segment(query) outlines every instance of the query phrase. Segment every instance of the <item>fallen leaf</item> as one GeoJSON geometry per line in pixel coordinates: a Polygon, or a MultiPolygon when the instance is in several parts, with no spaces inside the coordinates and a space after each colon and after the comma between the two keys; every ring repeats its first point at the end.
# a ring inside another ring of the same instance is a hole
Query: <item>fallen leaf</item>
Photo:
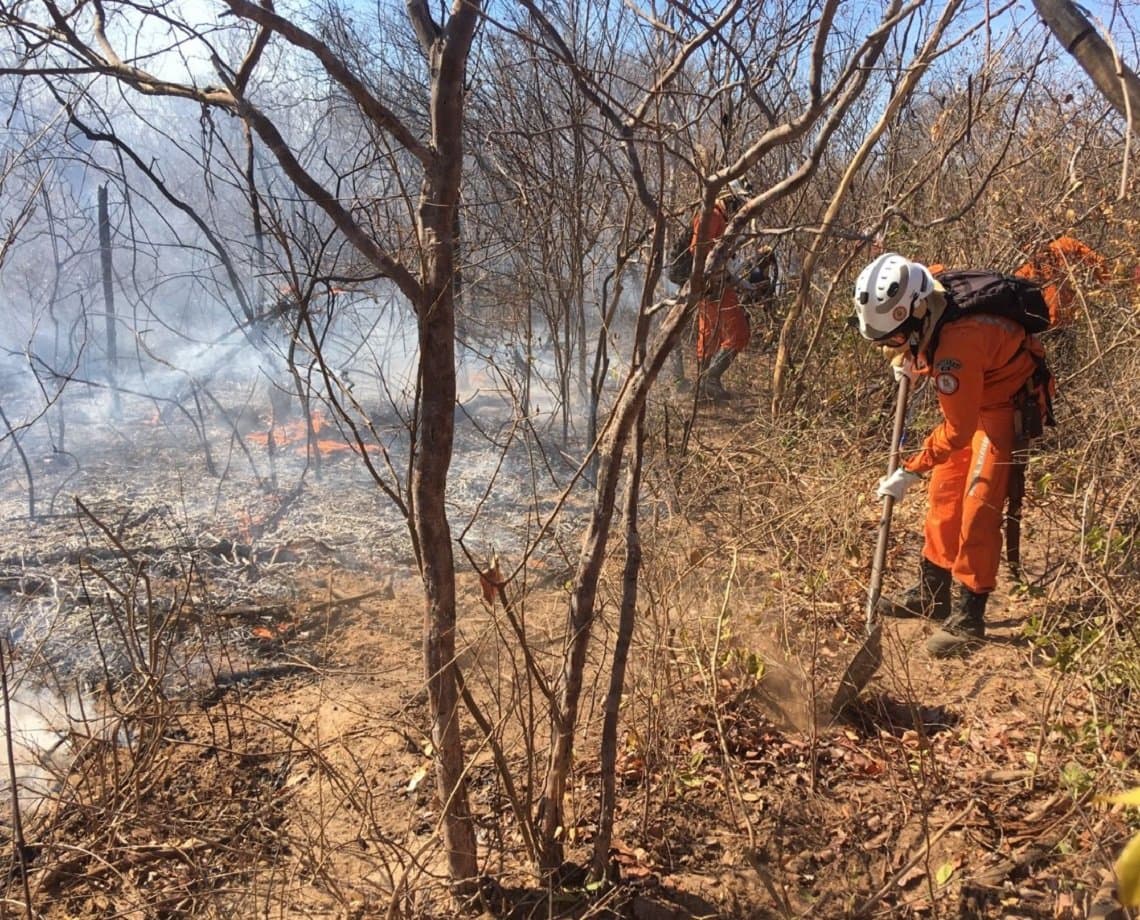
{"type": "Polygon", "coordinates": [[[899,877],[896,884],[900,889],[904,888],[912,882],[924,876],[926,873],[924,868],[920,866],[913,866],[912,868],[899,877]]]}
{"type": "Polygon", "coordinates": [[[499,587],[503,579],[497,555],[492,558],[491,567],[480,573],[479,577],[483,600],[487,603],[493,605],[499,587]]]}
{"type": "Polygon", "coordinates": [[[409,780],[406,787],[406,792],[413,792],[422,782],[427,775],[430,769],[430,762],[420,766],[413,774],[409,780]]]}
{"type": "Polygon", "coordinates": [[[952,861],[941,864],[936,871],[935,880],[939,886],[945,885],[949,880],[957,868],[957,864],[952,861]]]}

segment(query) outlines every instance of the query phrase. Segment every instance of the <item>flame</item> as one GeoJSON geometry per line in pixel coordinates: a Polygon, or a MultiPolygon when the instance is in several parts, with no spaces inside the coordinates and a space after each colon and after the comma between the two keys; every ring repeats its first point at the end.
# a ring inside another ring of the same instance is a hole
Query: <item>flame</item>
{"type": "MultiPolygon", "coordinates": [[[[306,449],[309,429],[304,419],[273,426],[266,432],[255,432],[248,435],[248,441],[267,448],[271,435],[276,448],[290,448],[303,453],[306,449]]],[[[348,451],[356,451],[357,447],[342,440],[316,437],[314,441],[315,448],[323,455],[332,455],[348,451]]],[[[314,410],[309,419],[314,435],[319,435],[325,427],[325,417],[319,410],[314,410]]]]}
{"type": "Polygon", "coordinates": [[[356,447],[345,442],[322,439],[318,439],[315,443],[317,450],[326,455],[334,454],[345,451],[355,451],[356,447]]]}

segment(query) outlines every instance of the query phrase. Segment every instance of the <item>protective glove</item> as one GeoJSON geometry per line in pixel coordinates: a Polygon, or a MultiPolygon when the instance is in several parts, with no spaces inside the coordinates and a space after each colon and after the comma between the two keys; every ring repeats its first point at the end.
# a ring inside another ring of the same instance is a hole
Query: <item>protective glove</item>
{"type": "Polygon", "coordinates": [[[919,481],[921,477],[917,474],[907,471],[904,467],[900,467],[891,474],[880,479],[877,494],[881,498],[891,497],[897,502],[902,500],[910,486],[919,481]]]}
{"type": "Polygon", "coordinates": [[[905,378],[913,385],[915,382],[917,374],[915,370],[913,359],[908,355],[904,355],[896,359],[891,363],[894,378],[896,383],[905,378]]]}

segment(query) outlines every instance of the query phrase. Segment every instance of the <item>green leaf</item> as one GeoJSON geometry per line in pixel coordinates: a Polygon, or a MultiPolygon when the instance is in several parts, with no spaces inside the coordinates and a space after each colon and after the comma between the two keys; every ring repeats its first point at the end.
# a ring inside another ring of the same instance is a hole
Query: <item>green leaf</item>
{"type": "Polygon", "coordinates": [[[1136,787],[1115,795],[1098,797],[1099,801],[1106,802],[1112,804],[1128,806],[1140,806],[1140,787],[1136,787]]]}
{"type": "Polygon", "coordinates": [[[945,885],[949,880],[953,874],[956,868],[955,862],[946,862],[939,866],[936,871],[935,880],[939,886],[945,885]]]}
{"type": "Polygon", "coordinates": [[[1118,880],[1118,897],[1121,904],[1131,907],[1140,905],[1140,833],[1131,839],[1119,856],[1114,867],[1118,880]]]}

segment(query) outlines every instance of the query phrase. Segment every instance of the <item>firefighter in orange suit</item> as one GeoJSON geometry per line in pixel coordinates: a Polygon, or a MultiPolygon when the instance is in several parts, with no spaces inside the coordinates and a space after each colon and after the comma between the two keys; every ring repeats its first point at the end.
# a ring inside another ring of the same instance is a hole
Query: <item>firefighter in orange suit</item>
{"type": "Polygon", "coordinates": [[[961,315],[943,323],[946,294],[927,267],[887,252],[864,269],[855,286],[855,306],[861,334],[889,351],[897,380],[904,374],[914,380],[925,375],[935,387],[943,420],[893,474],[880,480],[878,494],[900,500],[922,474],[929,474],[928,499],[919,582],[898,603],[883,601],[880,611],[899,616],[926,616],[942,624],[926,644],[937,658],[961,652],[984,636],[984,614],[988,596],[995,588],[1003,541],[1002,526],[1014,451],[1014,398],[1033,376],[1044,350],[1015,320],[984,314],[961,315]],[[951,582],[958,584],[957,604],[952,601],[951,582]]]}
{"type": "Polygon", "coordinates": [[[1038,283],[1049,310],[1051,325],[1059,328],[1071,325],[1076,317],[1076,302],[1077,286],[1073,274],[1081,269],[1090,269],[1097,280],[1103,282],[1110,276],[1108,262],[1098,252],[1072,236],[1062,235],[1033,252],[1028,260],[1014,271],[1015,275],[1038,283]]]}
{"type": "MultiPolygon", "coordinates": [[[[697,350],[701,397],[719,402],[727,400],[729,395],[722,382],[722,376],[734,359],[748,345],[751,333],[746,311],[740,303],[730,272],[723,269],[710,276],[706,275],[703,295],[699,304],[697,350]]],[[[721,237],[731,217],[748,196],[748,187],[738,180],[733,180],[715,204],[708,228],[708,239],[713,242],[721,237]]],[[[691,249],[695,251],[700,220],[699,213],[694,219],[691,249]]]]}

